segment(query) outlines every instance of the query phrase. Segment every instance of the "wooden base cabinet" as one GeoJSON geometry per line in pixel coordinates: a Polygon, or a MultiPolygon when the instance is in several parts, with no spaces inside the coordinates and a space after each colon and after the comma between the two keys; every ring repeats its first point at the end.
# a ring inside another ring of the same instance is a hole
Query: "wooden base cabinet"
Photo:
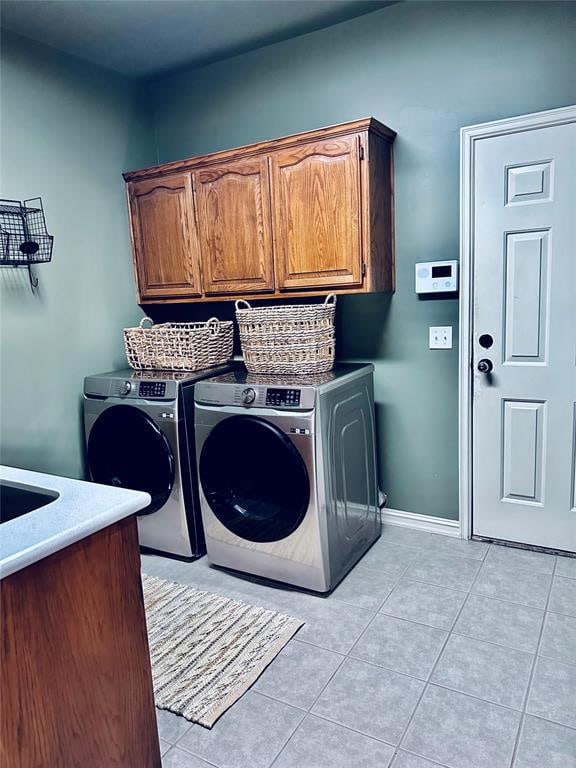
{"type": "Polygon", "coordinates": [[[123,174],[128,188],[135,271],[140,302],[199,301],[235,298],[321,295],[327,292],[348,293],[394,290],[392,143],[396,133],[372,118],[362,120],[123,174]]]}
{"type": "Polygon", "coordinates": [[[161,768],[140,571],[140,561],[135,517],[127,518],[0,581],[0,762],[1,768],[161,768]]]}

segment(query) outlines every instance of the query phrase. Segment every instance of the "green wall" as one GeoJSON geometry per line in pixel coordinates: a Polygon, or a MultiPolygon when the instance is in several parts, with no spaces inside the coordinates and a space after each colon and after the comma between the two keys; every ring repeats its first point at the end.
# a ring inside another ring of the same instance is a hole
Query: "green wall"
{"type": "Polygon", "coordinates": [[[35,268],[40,287],[32,294],[25,269],[0,268],[1,334],[1,461],[7,464],[72,476],[83,476],[80,400],[84,375],[125,365],[122,342],[122,327],[137,321],[141,313],[135,303],[122,169],[152,163],[154,156],[151,126],[139,88],[120,77],[17,37],[2,35],[1,197],[17,199],[42,196],[49,232],[55,236],[52,262],[35,268]]]}
{"type": "MultiPolygon", "coordinates": [[[[141,313],[135,305],[122,170],[211,151],[372,114],[399,132],[395,146],[397,293],[340,298],[338,305],[339,357],[375,362],[381,484],[394,508],[451,518],[457,517],[457,352],[427,350],[428,325],[452,325],[457,336],[458,309],[456,300],[420,301],[413,292],[413,265],[418,260],[458,258],[459,128],[464,125],[576,103],[576,5],[569,3],[420,3],[397,4],[354,20],[215,64],[140,84],[13,36],[2,36],[2,142],[1,195],[8,198],[43,197],[50,232],[55,235],[54,262],[35,269],[41,285],[33,295],[24,270],[0,269],[2,401],[0,443],[2,462],[73,476],[83,475],[80,399],[84,375],[124,366],[121,327],[134,324],[141,313]]],[[[215,306],[181,305],[150,310],[157,319],[209,317],[215,306]]],[[[233,315],[230,303],[215,308],[222,317],[233,315]]]]}
{"type": "MultiPolygon", "coordinates": [[[[576,103],[576,4],[476,2],[410,3],[395,5],[360,18],[209,66],[165,77],[152,84],[159,161],[166,161],[371,115],[398,131],[395,147],[397,290],[393,297],[380,294],[339,299],[338,330],[340,358],[374,361],[376,368],[376,391],[382,488],[389,493],[389,507],[454,519],[458,515],[457,416],[457,351],[428,351],[428,325],[452,325],[457,339],[458,301],[420,301],[414,293],[414,262],[458,257],[459,226],[459,130],[461,126],[576,103]]],[[[205,310],[177,308],[162,316],[193,317],[205,310]]]]}

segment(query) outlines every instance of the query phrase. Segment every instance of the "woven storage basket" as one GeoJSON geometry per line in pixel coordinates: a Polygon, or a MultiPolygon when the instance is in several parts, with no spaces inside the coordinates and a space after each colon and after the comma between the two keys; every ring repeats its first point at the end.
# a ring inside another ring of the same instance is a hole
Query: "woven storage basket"
{"type": "Polygon", "coordinates": [[[292,305],[283,305],[254,308],[245,300],[236,301],[236,313],[245,365],[249,373],[280,375],[285,374],[305,375],[330,371],[334,366],[335,343],[334,321],[336,297],[331,293],[322,304],[292,305]]]}
{"type": "Polygon", "coordinates": [[[155,325],[150,318],[144,317],[137,328],[124,328],[124,342],[127,359],[130,366],[138,370],[147,369],[195,371],[216,366],[227,362],[232,358],[233,344],[233,321],[220,321],[214,317],[204,323],[167,323],[155,325]],[[143,327],[145,322],[152,323],[151,327],[143,327]]]}

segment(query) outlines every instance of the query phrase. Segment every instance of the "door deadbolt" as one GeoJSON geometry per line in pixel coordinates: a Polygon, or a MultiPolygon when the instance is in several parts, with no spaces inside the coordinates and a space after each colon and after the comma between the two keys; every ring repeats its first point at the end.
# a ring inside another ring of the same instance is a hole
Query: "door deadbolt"
{"type": "Polygon", "coordinates": [[[478,362],[477,367],[478,371],[484,374],[490,374],[493,370],[493,364],[491,360],[487,359],[482,359],[478,362]]]}
{"type": "Polygon", "coordinates": [[[478,338],[479,343],[484,349],[488,349],[492,346],[494,341],[492,336],[489,334],[483,334],[478,338]]]}

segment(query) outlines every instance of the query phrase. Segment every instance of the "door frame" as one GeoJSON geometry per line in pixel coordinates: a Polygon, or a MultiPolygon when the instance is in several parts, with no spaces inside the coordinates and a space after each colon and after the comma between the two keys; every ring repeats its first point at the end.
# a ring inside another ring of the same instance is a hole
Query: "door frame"
{"type": "Polygon", "coordinates": [[[473,528],[472,421],[473,413],[473,346],[471,334],[473,329],[474,286],[473,282],[474,250],[474,223],[473,218],[476,142],[484,139],[576,122],[576,105],[464,127],[460,131],[461,140],[460,149],[460,290],[459,313],[460,330],[459,343],[459,489],[460,537],[466,539],[472,538],[473,528]]]}

